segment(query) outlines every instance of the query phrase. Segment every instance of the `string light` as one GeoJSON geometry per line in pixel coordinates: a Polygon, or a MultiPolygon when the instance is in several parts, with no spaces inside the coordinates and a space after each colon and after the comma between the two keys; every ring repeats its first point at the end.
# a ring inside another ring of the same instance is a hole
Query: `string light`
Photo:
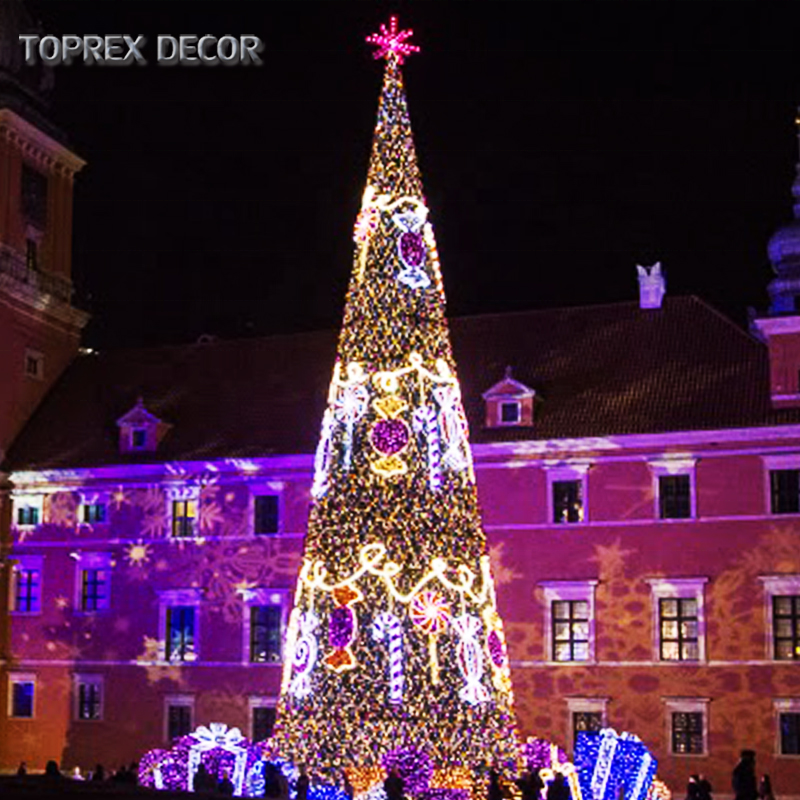
{"type": "Polygon", "coordinates": [[[280,756],[305,767],[315,781],[341,786],[345,772],[358,798],[380,799],[388,754],[402,750],[428,760],[432,771],[426,795],[437,800],[467,800],[492,766],[509,775],[516,770],[517,753],[507,652],[480,517],[465,414],[449,338],[438,252],[417,162],[400,67],[404,57],[417,50],[393,19],[369,40],[386,63],[366,185],[353,233],[355,245],[353,267],[317,454],[305,548],[287,632],[286,655],[274,739],[280,756]]]}

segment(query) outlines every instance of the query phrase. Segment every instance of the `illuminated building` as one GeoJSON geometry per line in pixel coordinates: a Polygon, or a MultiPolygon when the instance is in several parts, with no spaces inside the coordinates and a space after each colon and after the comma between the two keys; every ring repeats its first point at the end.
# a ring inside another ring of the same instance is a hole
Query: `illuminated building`
{"type": "MultiPolygon", "coordinates": [[[[661,277],[654,268],[639,271],[641,302],[453,319],[450,332],[472,438],[474,467],[510,659],[519,732],[552,740],[571,753],[575,731],[606,725],[638,735],[659,761],[659,776],[677,791],[691,772],[702,772],[723,788],[741,747],[756,749],[759,767],[784,788],[800,783],[800,692],[796,680],[800,641],[800,386],[800,323],[793,297],[800,242],[795,223],[781,229],[770,247],[776,270],[771,313],[754,324],[765,345],[696,298],[663,296],[661,277]]],[[[198,724],[222,721],[256,737],[269,729],[280,689],[283,639],[302,555],[319,435],[337,343],[331,333],[79,355],[11,447],[7,463],[13,488],[12,609],[6,616],[6,695],[0,761],[8,769],[24,757],[34,768],[57,756],[66,766],[127,761],[198,724]]]]}

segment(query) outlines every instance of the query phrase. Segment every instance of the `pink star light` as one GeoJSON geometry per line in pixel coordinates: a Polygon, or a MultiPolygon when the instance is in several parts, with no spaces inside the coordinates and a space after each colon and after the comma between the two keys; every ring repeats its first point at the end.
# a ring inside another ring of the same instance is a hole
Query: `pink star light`
{"type": "Polygon", "coordinates": [[[397,18],[392,15],[388,28],[381,24],[379,33],[373,34],[366,38],[367,42],[377,46],[378,50],[374,54],[374,58],[388,58],[390,53],[394,53],[397,58],[398,64],[402,64],[405,56],[421,51],[419,47],[404,41],[414,34],[412,30],[397,31],[397,18]]]}

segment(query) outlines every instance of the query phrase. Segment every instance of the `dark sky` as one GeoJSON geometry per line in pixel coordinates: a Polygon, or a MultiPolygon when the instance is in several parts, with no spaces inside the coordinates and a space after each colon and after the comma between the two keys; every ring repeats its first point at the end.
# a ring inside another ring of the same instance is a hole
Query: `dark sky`
{"type": "Polygon", "coordinates": [[[363,40],[395,11],[423,50],[404,67],[417,147],[443,266],[451,315],[636,299],[635,264],[663,261],[671,294],[698,294],[742,323],[748,304],[764,308],[770,271],[764,247],[773,230],[791,217],[790,187],[797,158],[794,106],[800,102],[800,4],[740,2],[480,2],[233,2],[143,2],[28,2],[48,33],[145,33],[152,64],[144,68],[58,67],[54,114],[88,164],[76,181],[74,269],[79,303],[94,314],[86,335],[88,345],[105,347],[195,340],[203,332],[228,337],[338,326],[352,258],[351,231],[363,188],[382,69],[363,40]],[[266,43],[260,68],[165,68],[155,66],[155,36],[167,33],[256,34],[266,43]]]}

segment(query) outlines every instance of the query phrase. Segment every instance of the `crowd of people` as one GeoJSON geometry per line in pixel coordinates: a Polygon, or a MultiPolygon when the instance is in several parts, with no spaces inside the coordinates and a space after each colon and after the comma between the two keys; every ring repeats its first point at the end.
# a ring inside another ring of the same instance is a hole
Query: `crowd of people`
{"type": "MultiPolygon", "coordinates": [[[[84,775],[79,766],[75,766],[72,771],[67,774],[62,771],[55,760],[51,760],[46,763],[44,775],[50,778],[69,778],[80,781],[107,781],[118,784],[138,785],[138,763],[133,762],[129,765],[123,765],[113,772],[107,772],[102,764],[97,764],[94,769],[84,775]]],[[[24,777],[28,775],[27,762],[21,761],[16,772],[17,777],[24,777]]]]}
{"type": "MultiPolygon", "coordinates": [[[[770,777],[764,773],[758,781],[755,763],[756,753],[752,750],[742,750],[739,761],[733,770],[731,782],[735,800],[775,800],[770,777]]],[[[56,761],[52,760],[46,764],[45,776],[55,779],[70,778],[74,780],[105,781],[136,786],[138,782],[138,764],[133,762],[110,773],[100,763],[84,776],[77,765],[68,776],[60,770],[56,761]]],[[[546,800],[571,800],[570,789],[563,774],[557,773],[546,787],[538,772],[534,770],[523,774],[516,782],[522,800],[541,800],[543,793],[546,800]]],[[[194,792],[232,796],[235,788],[227,770],[219,777],[213,776],[201,762],[194,776],[194,792]]],[[[273,800],[289,800],[289,785],[285,776],[274,764],[266,762],[264,774],[264,796],[273,800]]],[[[695,774],[689,777],[685,800],[712,800],[712,785],[703,774],[695,774]]],[[[394,768],[388,774],[383,785],[387,800],[405,800],[405,788],[403,778],[394,768]]],[[[489,776],[487,800],[506,800],[507,795],[496,770],[491,770],[489,776]]],[[[302,767],[295,783],[296,800],[307,800],[311,779],[302,767]]],[[[22,760],[17,771],[17,777],[25,777],[28,773],[27,763],[22,760]]],[[[354,797],[353,788],[345,775],[345,793],[350,800],[354,797]]]]}

